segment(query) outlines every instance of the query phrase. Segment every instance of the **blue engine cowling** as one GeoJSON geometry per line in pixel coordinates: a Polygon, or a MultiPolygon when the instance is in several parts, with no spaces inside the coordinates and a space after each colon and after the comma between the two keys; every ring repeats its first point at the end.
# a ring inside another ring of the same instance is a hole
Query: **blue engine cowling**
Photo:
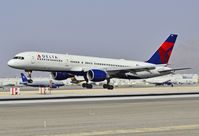
{"type": "Polygon", "coordinates": [[[107,73],[104,71],[96,69],[91,69],[93,70],[89,70],[87,73],[87,76],[88,80],[96,82],[104,81],[107,77],[107,73]]]}
{"type": "Polygon", "coordinates": [[[73,76],[68,73],[64,72],[52,72],[51,75],[52,73],[52,78],[56,80],[64,80],[71,77],[73,76]]]}

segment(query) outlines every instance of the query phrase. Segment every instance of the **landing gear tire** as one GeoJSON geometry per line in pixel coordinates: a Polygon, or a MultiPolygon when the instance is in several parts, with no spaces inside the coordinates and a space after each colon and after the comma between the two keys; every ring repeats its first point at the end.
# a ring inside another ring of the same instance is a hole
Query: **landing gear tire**
{"type": "Polygon", "coordinates": [[[93,85],[92,84],[84,83],[82,85],[83,88],[92,89],[93,87],[93,85]]]}
{"type": "Polygon", "coordinates": [[[92,84],[88,84],[87,87],[87,89],[92,89],[93,88],[92,84]]]}
{"type": "Polygon", "coordinates": [[[107,89],[108,87],[107,83],[106,85],[105,83],[103,86],[104,89],[107,89]]]}
{"type": "Polygon", "coordinates": [[[111,85],[105,84],[103,86],[104,89],[113,90],[115,88],[111,85]]]}
{"type": "Polygon", "coordinates": [[[82,86],[84,89],[86,87],[86,83],[83,83],[82,86]]]}
{"type": "Polygon", "coordinates": [[[111,85],[109,85],[107,89],[109,90],[113,90],[115,88],[111,85]]]}

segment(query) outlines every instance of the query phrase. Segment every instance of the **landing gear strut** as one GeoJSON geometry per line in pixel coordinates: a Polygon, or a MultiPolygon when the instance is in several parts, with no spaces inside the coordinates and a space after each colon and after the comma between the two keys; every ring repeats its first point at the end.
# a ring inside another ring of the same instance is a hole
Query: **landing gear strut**
{"type": "Polygon", "coordinates": [[[88,83],[88,79],[85,74],[84,78],[86,82],[87,83],[83,83],[82,86],[83,88],[92,89],[93,87],[93,85],[88,83]]]}
{"type": "Polygon", "coordinates": [[[28,73],[28,77],[27,75],[28,79],[29,84],[30,83],[34,82],[33,81],[31,78],[32,71],[24,71],[28,73]]]}
{"type": "Polygon", "coordinates": [[[104,84],[103,87],[104,89],[113,90],[114,88],[114,86],[112,85],[110,85],[110,79],[107,79],[107,84],[104,84]]]}

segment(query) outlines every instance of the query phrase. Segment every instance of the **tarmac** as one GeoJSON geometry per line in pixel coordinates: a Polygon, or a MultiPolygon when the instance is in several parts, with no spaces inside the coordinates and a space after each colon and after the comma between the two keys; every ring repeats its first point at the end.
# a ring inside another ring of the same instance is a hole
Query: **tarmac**
{"type": "Polygon", "coordinates": [[[91,98],[86,99],[78,98],[74,100],[70,99],[66,101],[64,97],[58,101],[56,100],[50,100],[47,102],[41,99],[35,104],[33,99],[32,102],[25,100],[21,103],[14,102],[8,103],[0,101],[0,126],[0,135],[14,136],[95,136],[130,136],[134,135],[139,136],[166,136],[170,135],[181,136],[199,136],[199,95],[197,94],[187,95],[190,93],[199,93],[199,86],[185,86],[179,87],[163,87],[141,88],[121,88],[112,90],[98,89],[88,90],[84,89],[76,90],[52,90],[51,94],[42,95],[37,92],[39,91],[21,91],[21,95],[17,96],[10,96],[9,92],[0,92],[0,99],[6,98],[10,100],[18,98],[36,98],[40,97],[42,98],[68,96],[94,96],[103,95],[107,96],[118,95],[134,95],[131,97],[122,97],[113,99],[111,98],[91,98]],[[177,94],[172,96],[164,96],[165,93],[178,93],[180,94],[185,93],[182,98],[177,94]],[[163,94],[161,97],[154,95],[154,94],[163,94]],[[137,99],[141,97],[135,95],[138,95],[143,95],[141,99],[137,99]]]}
{"type": "Polygon", "coordinates": [[[53,89],[46,94],[41,94],[39,90],[24,90],[20,91],[20,95],[15,96],[11,96],[9,91],[1,91],[0,94],[0,99],[5,98],[27,97],[45,97],[64,96],[86,96],[105,95],[115,95],[134,94],[159,94],[170,93],[174,93],[199,92],[199,86],[197,85],[193,85],[195,86],[185,86],[167,87],[152,87],[146,88],[148,87],[138,88],[116,88],[112,90],[102,89],[78,89],[80,88],[70,90],[66,89],[60,90],[53,89]]]}
{"type": "Polygon", "coordinates": [[[195,98],[178,98],[152,99],[132,100],[86,101],[77,102],[41,103],[8,104],[0,105],[0,135],[13,136],[63,136],[130,136],[134,135],[139,136],[166,136],[170,135],[179,136],[199,136],[199,97],[195,98]]]}

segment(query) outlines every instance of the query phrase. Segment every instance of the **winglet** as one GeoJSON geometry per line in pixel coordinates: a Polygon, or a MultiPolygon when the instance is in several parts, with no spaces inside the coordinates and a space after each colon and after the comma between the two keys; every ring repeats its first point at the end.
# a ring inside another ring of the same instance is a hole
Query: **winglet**
{"type": "Polygon", "coordinates": [[[171,54],[176,40],[177,38],[177,34],[171,34],[167,39],[160,47],[153,55],[147,62],[146,60],[146,62],[154,64],[167,64],[169,60],[171,54]]]}

